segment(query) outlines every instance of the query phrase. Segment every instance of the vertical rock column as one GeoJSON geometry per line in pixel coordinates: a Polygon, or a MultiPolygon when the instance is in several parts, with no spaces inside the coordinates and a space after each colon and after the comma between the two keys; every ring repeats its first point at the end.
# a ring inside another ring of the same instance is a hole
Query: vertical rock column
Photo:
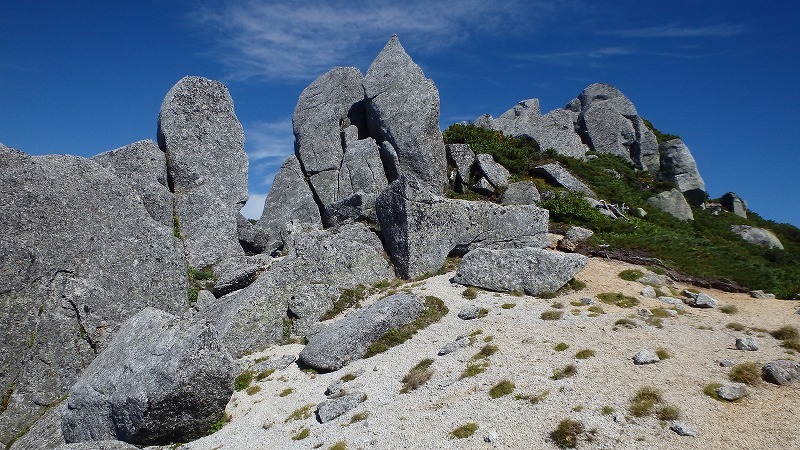
{"type": "Polygon", "coordinates": [[[228,256],[244,254],[237,236],[237,214],[248,198],[247,174],[248,162],[244,147],[243,129],[234,112],[233,102],[227,88],[219,82],[199,77],[189,76],[179,81],[167,94],[162,104],[158,124],[158,142],[166,157],[170,186],[174,195],[174,207],[189,264],[196,267],[204,267],[215,263],[228,256]]]}

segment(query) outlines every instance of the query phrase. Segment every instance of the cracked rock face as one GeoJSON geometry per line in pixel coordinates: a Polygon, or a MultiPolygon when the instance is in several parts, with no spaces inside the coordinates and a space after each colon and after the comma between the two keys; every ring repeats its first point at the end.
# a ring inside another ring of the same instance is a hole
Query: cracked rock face
{"type": "Polygon", "coordinates": [[[12,391],[8,407],[0,416],[0,442],[4,444],[34,421],[49,406],[57,403],[97,353],[105,347],[122,322],[146,306],[154,306],[178,313],[187,303],[186,269],[182,249],[172,230],[152,218],[139,196],[130,191],[127,184],[95,162],[82,158],[62,155],[32,156],[0,145],[0,225],[0,337],[5,344],[0,352],[0,392],[12,391]]]}
{"type": "Polygon", "coordinates": [[[364,89],[367,99],[367,110],[370,135],[379,142],[388,141],[397,153],[398,174],[417,178],[430,192],[441,193],[447,184],[445,149],[439,125],[439,93],[432,80],[425,77],[419,66],[412,61],[397,38],[393,36],[370,66],[364,79],[364,89]]]}
{"type": "Polygon", "coordinates": [[[704,202],[706,197],[704,181],[700,175],[694,159],[689,150],[681,139],[674,139],[669,141],[661,143],[659,147],[660,155],[660,167],[657,178],[660,180],[674,182],[692,206],[700,206],[704,202]]]}
{"type": "Polygon", "coordinates": [[[243,251],[238,239],[237,218],[239,211],[248,199],[248,183],[247,179],[248,161],[244,148],[244,132],[234,112],[233,102],[226,87],[219,82],[189,75],[175,84],[165,96],[158,118],[158,144],[166,154],[167,168],[173,189],[175,212],[178,216],[189,265],[200,268],[213,264],[229,256],[242,255],[243,251]]]}
{"type": "Polygon", "coordinates": [[[491,248],[544,247],[548,245],[548,211],[532,205],[517,205],[503,206],[488,202],[455,200],[433,195],[422,187],[416,179],[402,177],[390,184],[377,199],[378,220],[385,238],[386,246],[399,275],[405,278],[411,278],[440,269],[450,252],[464,253],[474,248],[483,247],[491,248]]]}

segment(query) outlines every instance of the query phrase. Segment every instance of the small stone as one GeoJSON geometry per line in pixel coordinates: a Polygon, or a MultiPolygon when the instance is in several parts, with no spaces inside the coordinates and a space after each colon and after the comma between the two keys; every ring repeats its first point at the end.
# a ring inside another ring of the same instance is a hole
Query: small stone
{"type": "Polygon", "coordinates": [[[443,356],[454,352],[462,348],[465,348],[468,344],[468,336],[459,336],[456,340],[447,344],[439,350],[438,355],[443,356]]]}
{"type": "Polygon", "coordinates": [[[765,291],[759,290],[754,290],[749,293],[752,298],[761,299],[774,299],[776,295],[772,294],[763,292],[765,291]]]}
{"type": "Polygon", "coordinates": [[[614,422],[618,423],[623,425],[627,423],[627,422],[623,414],[618,412],[616,413],[615,413],[613,418],[614,422]]]}
{"type": "Polygon", "coordinates": [[[367,396],[363,393],[352,393],[337,398],[324,401],[317,408],[316,413],[317,419],[320,423],[324,423],[334,419],[353,409],[365,400],[367,396]]]}
{"type": "Polygon", "coordinates": [[[642,349],[637,352],[633,357],[633,361],[635,365],[642,365],[655,363],[660,361],[659,356],[652,350],[646,349],[642,349]]]}
{"type": "Polygon", "coordinates": [[[704,293],[699,293],[691,304],[689,305],[698,308],[715,308],[717,305],[717,301],[708,295],[704,293]]]}
{"type": "Polygon", "coordinates": [[[344,386],[344,382],[341,380],[337,380],[336,382],[328,386],[325,391],[324,394],[329,397],[334,396],[341,392],[344,386]]]}
{"type": "Polygon", "coordinates": [[[658,300],[664,303],[674,305],[682,305],[683,303],[682,301],[673,297],[663,296],[659,297],[658,296],[658,300]]]}
{"type": "Polygon", "coordinates": [[[640,292],[640,293],[643,297],[650,298],[655,298],[658,296],[657,295],[654,288],[653,287],[648,285],[643,288],[640,292]]]}
{"type": "Polygon", "coordinates": [[[472,320],[477,318],[480,310],[475,304],[470,306],[466,307],[459,311],[458,317],[463,320],[472,320]]]}
{"type": "Polygon", "coordinates": [[[498,433],[493,431],[489,433],[484,436],[484,442],[491,443],[497,441],[498,437],[498,433]]]}
{"type": "Polygon", "coordinates": [[[637,310],[637,315],[642,318],[647,319],[653,316],[653,313],[648,309],[644,308],[637,310]]]}
{"type": "Polygon", "coordinates": [[[670,425],[670,429],[679,435],[682,436],[697,437],[697,431],[691,428],[687,425],[681,422],[675,421],[670,425]]]}
{"type": "Polygon", "coordinates": [[[725,367],[725,368],[734,366],[735,364],[733,361],[729,360],[721,360],[719,363],[720,367],[725,367]]]}
{"type": "Polygon", "coordinates": [[[579,300],[583,305],[587,305],[587,306],[596,304],[592,298],[582,298],[579,300]]]}
{"type": "Polygon", "coordinates": [[[735,383],[726,385],[720,387],[715,390],[718,396],[723,399],[729,401],[734,401],[744,397],[748,395],[748,393],[745,385],[741,383],[735,383]]]}
{"type": "Polygon", "coordinates": [[[755,338],[751,337],[741,337],[736,339],[735,345],[738,350],[755,351],[759,349],[755,338]]]}

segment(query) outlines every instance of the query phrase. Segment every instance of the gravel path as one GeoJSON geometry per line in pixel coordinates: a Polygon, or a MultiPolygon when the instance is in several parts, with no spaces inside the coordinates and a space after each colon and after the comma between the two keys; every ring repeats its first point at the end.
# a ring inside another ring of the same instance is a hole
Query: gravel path
{"type": "MultiPolygon", "coordinates": [[[[328,448],[342,440],[349,449],[510,449],[555,448],[548,435],[564,417],[581,421],[593,435],[584,435],[577,448],[596,449],[712,449],[800,448],[800,386],[778,387],[762,382],[750,388],[750,395],[735,403],[721,403],[703,394],[702,387],[711,382],[726,382],[729,369],[720,366],[719,361],[745,362],[792,358],[774,337],[762,332],[751,332],[761,349],[754,352],[737,351],[734,346],[735,338],[746,334],[725,328],[730,321],[770,331],[786,324],[800,327],[797,301],[755,300],[746,295],[703,290],[724,305],[735,305],[739,312],[730,316],[717,309],[685,309],[685,314],[663,319],[663,329],[634,318],[638,325],[632,329],[613,325],[618,319],[635,316],[637,309],[664,306],[659,300],[640,297],[641,284],[622,280],[617,275],[621,271],[639,266],[593,258],[576,278],[587,283],[587,288],[549,300],[525,296],[520,297],[481,291],[475,301],[463,298],[464,287],[450,283],[451,273],[404,286],[421,295],[434,295],[444,300],[451,313],[404,344],[367,360],[359,360],[336,372],[324,374],[304,373],[294,364],[253,385],[261,390],[249,396],[244,390],[235,393],[226,410],[233,420],[214,434],[180,447],[184,449],[287,449],[328,448]],[[286,422],[287,417],[300,407],[325,401],[325,388],[347,374],[359,374],[344,385],[348,392],[364,392],[368,399],[358,407],[333,421],[320,424],[312,417],[286,422]],[[669,430],[669,424],[654,417],[634,418],[628,411],[631,396],[645,384],[661,389],[665,404],[679,408],[681,421],[698,431],[698,437],[682,437],[669,430]],[[572,306],[572,302],[604,292],[618,292],[639,298],[641,305],[627,309],[600,303],[605,313],[592,318],[587,306],[572,306]],[[400,395],[402,377],[422,358],[434,358],[432,378],[417,390],[400,395]],[[498,347],[485,372],[461,380],[459,375],[486,342],[498,347]],[[642,348],[666,348],[672,356],[655,364],[635,366],[630,358],[642,348]],[[445,356],[436,356],[439,349],[459,336],[477,332],[472,345],[445,356]],[[489,310],[487,317],[466,321],[456,318],[459,309],[474,304],[489,310]],[[502,379],[512,380],[516,387],[513,394],[492,400],[487,392],[502,379]],[[472,421],[479,427],[473,436],[462,439],[451,439],[450,431],[472,421]],[[548,322],[539,318],[555,301],[563,304],[563,318],[548,322]],[[578,368],[575,376],[553,381],[552,373],[572,363],[578,368]],[[595,357],[576,359],[575,353],[583,349],[595,350],[595,357]],[[538,404],[514,397],[539,395],[549,392],[538,404]],[[570,346],[560,353],[552,347],[562,341],[570,346]],[[293,440],[305,427],[310,431],[306,439],[293,440]],[[367,418],[350,423],[352,416],[363,413],[367,418]],[[602,414],[603,407],[612,407],[615,413],[602,414]],[[289,387],[292,394],[278,395],[289,387]],[[483,438],[496,434],[492,443],[483,438]],[[505,303],[517,304],[504,310],[505,303]]],[[[248,359],[298,354],[303,345],[291,344],[251,355],[248,359]]]]}

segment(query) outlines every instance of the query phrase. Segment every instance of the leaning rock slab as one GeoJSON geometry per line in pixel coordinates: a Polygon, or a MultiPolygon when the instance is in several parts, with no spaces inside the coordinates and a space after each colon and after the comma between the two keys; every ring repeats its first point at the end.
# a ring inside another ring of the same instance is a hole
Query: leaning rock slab
{"type": "Polygon", "coordinates": [[[431,192],[442,193],[447,183],[445,147],[439,125],[439,93],[432,80],[426,78],[418,65],[414,63],[405,51],[396,36],[392,37],[369,67],[364,79],[364,90],[367,100],[367,110],[370,135],[380,142],[388,141],[396,152],[399,174],[417,178],[431,192]]]}
{"type": "Polygon", "coordinates": [[[471,178],[471,174],[476,155],[471,149],[469,144],[446,144],[446,152],[448,160],[455,168],[456,176],[453,182],[458,192],[464,192],[469,185],[471,178]]]}
{"type": "Polygon", "coordinates": [[[583,194],[591,198],[596,199],[597,195],[586,185],[565,169],[559,163],[550,163],[544,165],[535,167],[531,172],[532,175],[541,177],[558,186],[563,187],[569,191],[583,194]]]}
{"type": "Polygon", "coordinates": [[[424,309],[421,297],[410,294],[396,294],[385,298],[367,307],[338,321],[311,337],[307,345],[299,355],[300,362],[317,370],[331,371],[340,369],[352,361],[363,357],[370,345],[390,330],[409,323],[418,317],[424,309]]]}
{"type": "Polygon", "coordinates": [[[494,161],[494,158],[489,154],[478,154],[476,157],[476,163],[478,169],[495,190],[506,188],[509,184],[510,172],[500,164],[494,161]]]}
{"type": "Polygon", "coordinates": [[[72,389],[62,419],[62,427],[66,443],[115,439],[134,444],[167,444],[173,442],[185,442],[203,436],[210,426],[220,418],[233,391],[233,380],[236,372],[235,361],[218,340],[218,333],[210,323],[203,321],[183,321],[173,315],[151,308],[146,308],[125,323],[104,352],[93,361],[72,389]]]}
{"type": "Polygon", "coordinates": [[[449,253],[455,250],[462,253],[474,248],[546,247],[550,242],[547,233],[548,221],[548,211],[532,205],[499,206],[493,203],[449,199],[428,193],[415,178],[402,177],[395,181],[378,197],[377,204],[378,219],[390,255],[399,275],[405,278],[411,278],[440,269],[449,253]]]}
{"type": "Polygon", "coordinates": [[[201,268],[215,263],[228,256],[243,254],[237,231],[237,214],[248,198],[248,183],[247,179],[248,161],[244,148],[244,131],[234,112],[233,102],[226,87],[219,82],[199,77],[189,76],[182,79],[170,89],[163,101],[158,120],[158,143],[166,154],[167,168],[174,192],[175,210],[178,217],[189,264],[201,268]]]}
{"type": "Polygon", "coordinates": [[[765,364],[762,368],[762,375],[764,380],[774,384],[783,385],[791,385],[800,382],[800,364],[794,361],[788,360],[777,360],[765,364]]]}
{"type": "Polygon", "coordinates": [[[529,295],[536,295],[547,292],[555,292],[562,287],[578,273],[588,263],[588,258],[582,255],[553,252],[532,248],[508,249],[495,250],[480,248],[468,252],[463,258],[453,280],[461,284],[475,286],[496,291],[523,291],[529,295]]]}
{"type": "Polygon", "coordinates": [[[124,321],[146,306],[157,306],[179,314],[187,305],[187,281],[183,251],[172,230],[152,218],[138,195],[116,176],[94,161],[78,157],[62,155],[32,156],[0,145],[0,256],[0,350],[0,393],[13,392],[0,416],[0,443],[4,445],[29,426],[49,407],[57,404],[98,352],[103,350],[124,321]]]}
{"type": "Polygon", "coordinates": [[[722,206],[729,211],[743,218],[747,219],[747,205],[745,201],[741,199],[738,195],[732,192],[728,192],[722,196],[720,202],[722,206]]]}
{"type": "Polygon", "coordinates": [[[701,206],[706,199],[706,195],[704,182],[698,171],[695,160],[681,139],[675,139],[659,144],[660,160],[660,168],[656,178],[663,181],[669,181],[675,183],[677,187],[683,194],[688,202],[693,206],[701,206]]]}

